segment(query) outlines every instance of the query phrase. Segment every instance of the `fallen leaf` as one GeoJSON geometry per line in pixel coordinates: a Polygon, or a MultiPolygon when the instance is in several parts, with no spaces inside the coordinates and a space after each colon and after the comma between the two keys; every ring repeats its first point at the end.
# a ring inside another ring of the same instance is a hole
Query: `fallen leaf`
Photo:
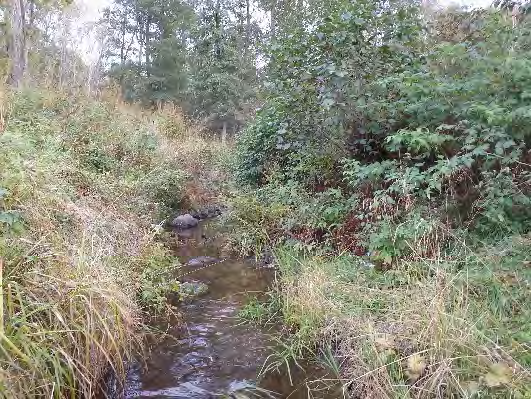
{"type": "Polygon", "coordinates": [[[484,380],[485,384],[489,387],[497,387],[503,385],[509,384],[511,380],[512,374],[512,369],[505,364],[501,363],[496,363],[491,366],[489,372],[484,376],[484,380]]]}

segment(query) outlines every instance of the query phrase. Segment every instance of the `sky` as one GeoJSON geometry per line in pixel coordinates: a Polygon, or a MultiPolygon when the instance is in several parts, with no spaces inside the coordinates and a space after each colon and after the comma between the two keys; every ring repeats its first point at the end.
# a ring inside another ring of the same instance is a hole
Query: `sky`
{"type": "Polygon", "coordinates": [[[446,0],[442,0],[438,2],[442,3],[440,4],[456,4],[475,7],[486,7],[492,4],[492,0],[458,0],[452,1],[446,0]]]}
{"type": "Polygon", "coordinates": [[[78,4],[85,8],[86,12],[82,18],[85,19],[89,22],[98,20],[101,15],[103,9],[112,3],[112,0],[76,0],[76,4],[78,4]]]}
{"type": "Polygon", "coordinates": [[[89,26],[98,21],[102,17],[103,9],[111,4],[113,0],[75,0],[74,3],[75,12],[74,29],[78,29],[77,39],[75,39],[73,44],[75,49],[88,65],[94,64],[99,57],[101,47],[96,38],[96,33],[92,30],[83,30],[84,27],[89,26]]]}
{"type": "MultiPolygon", "coordinates": [[[[99,19],[102,10],[107,6],[112,3],[112,0],[77,0],[76,3],[84,3],[86,8],[87,12],[84,17],[89,21],[94,21],[99,19]]],[[[477,7],[484,7],[490,5],[492,2],[492,0],[438,0],[442,4],[456,4],[472,6],[477,7]]]]}

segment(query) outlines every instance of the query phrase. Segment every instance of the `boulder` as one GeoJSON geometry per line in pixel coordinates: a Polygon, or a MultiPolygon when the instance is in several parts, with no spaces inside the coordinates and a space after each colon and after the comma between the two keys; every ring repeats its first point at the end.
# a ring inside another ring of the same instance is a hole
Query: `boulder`
{"type": "Polygon", "coordinates": [[[201,220],[213,218],[221,215],[222,214],[222,210],[220,206],[216,205],[208,205],[198,210],[190,212],[190,215],[199,220],[201,220]]]}
{"type": "Polygon", "coordinates": [[[205,256],[199,256],[201,257],[194,258],[188,261],[185,265],[185,266],[194,267],[200,267],[208,265],[213,264],[220,261],[219,259],[211,257],[205,256]]]}
{"type": "Polygon", "coordinates": [[[198,212],[201,219],[206,219],[211,217],[211,214],[208,208],[202,208],[204,209],[200,209],[198,212]]]}
{"type": "Polygon", "coordinates": [[[199,211],[194,211],[196,210],[192,211],[189,214],[193,217],[198,220],[202,220],[201,215],[199,211]]]}
{"type": "Polygon", "coordinates": [[[186,229],[196,227],[198,224],[198,220],[191,215],[189,214],[184,214],[186,215],[181,215],[175,218],[170,224],[170,226],[175,228],[186,229]]]}

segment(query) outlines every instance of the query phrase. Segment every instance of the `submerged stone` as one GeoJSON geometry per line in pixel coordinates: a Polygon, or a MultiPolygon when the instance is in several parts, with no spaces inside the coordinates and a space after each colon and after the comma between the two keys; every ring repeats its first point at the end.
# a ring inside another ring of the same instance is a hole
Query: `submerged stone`
{"type": "Polygon", "coordinates": [[[180,286],[180,292],[181,296],[186,298],[191,297],[195,297],[203,295],[208,292],[208,285],[200,282],[183,282],[180,286]]]}
{"type": "Polygon", "coordinates": [[[213,264],[220,261],[219,259],[207,256],[199,256],[201,257],[194,258],[188,261],[185,266],[194,267],[200,267],[208,265],[213,264]]]}
{"type": "Polygon", "coordinates": [[[170,223],[171,227],[183,229],[187,229],[195,227],[198,225],[198,220],[191,215],[189,214],[185,214],[177,217],[170,223]]]}

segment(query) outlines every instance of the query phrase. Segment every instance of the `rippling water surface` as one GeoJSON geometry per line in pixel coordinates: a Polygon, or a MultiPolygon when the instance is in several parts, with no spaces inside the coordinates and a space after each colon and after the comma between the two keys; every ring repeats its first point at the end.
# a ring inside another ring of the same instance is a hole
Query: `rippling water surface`
{"type": "MultiPolygon", "coordinates": [[[[208,293],[180,306],[184,322],[168,326],[166,338],[151,344],[151,350],[144,361],[134,365],[129,372],[125,393],[126,398],[183,398],[200,399],[227,397],[231,393],[244,392],[247,387],[258,385],[261,390],[251,397],[266,397],[300,399],[309,397],[306,386],[306,381],[322,375],[323,371],[305,372],[297,368],[292,368],[293,387],[286,372],[267,375],[259,384],[256,379],[267,357],[273,352],[275,327],[270,330],[264,330],[241,322],[236,315],[250,295],[259,295],[267,290],[274,277],[274,271],[257,268],[253,262],[239,259],[228,259],[204,268],[184,268],[179,271],[185,281],[206,283],[209,287],[208,293]]],[[[222,258],[214,223],[204,223],[187,233],[187,237],[181,237],[175,251],[183,263],[199,256],[222,258]]],[[[312,398],[332,398],[341,397],[329,391],[312,393],[312,398]]]]}

